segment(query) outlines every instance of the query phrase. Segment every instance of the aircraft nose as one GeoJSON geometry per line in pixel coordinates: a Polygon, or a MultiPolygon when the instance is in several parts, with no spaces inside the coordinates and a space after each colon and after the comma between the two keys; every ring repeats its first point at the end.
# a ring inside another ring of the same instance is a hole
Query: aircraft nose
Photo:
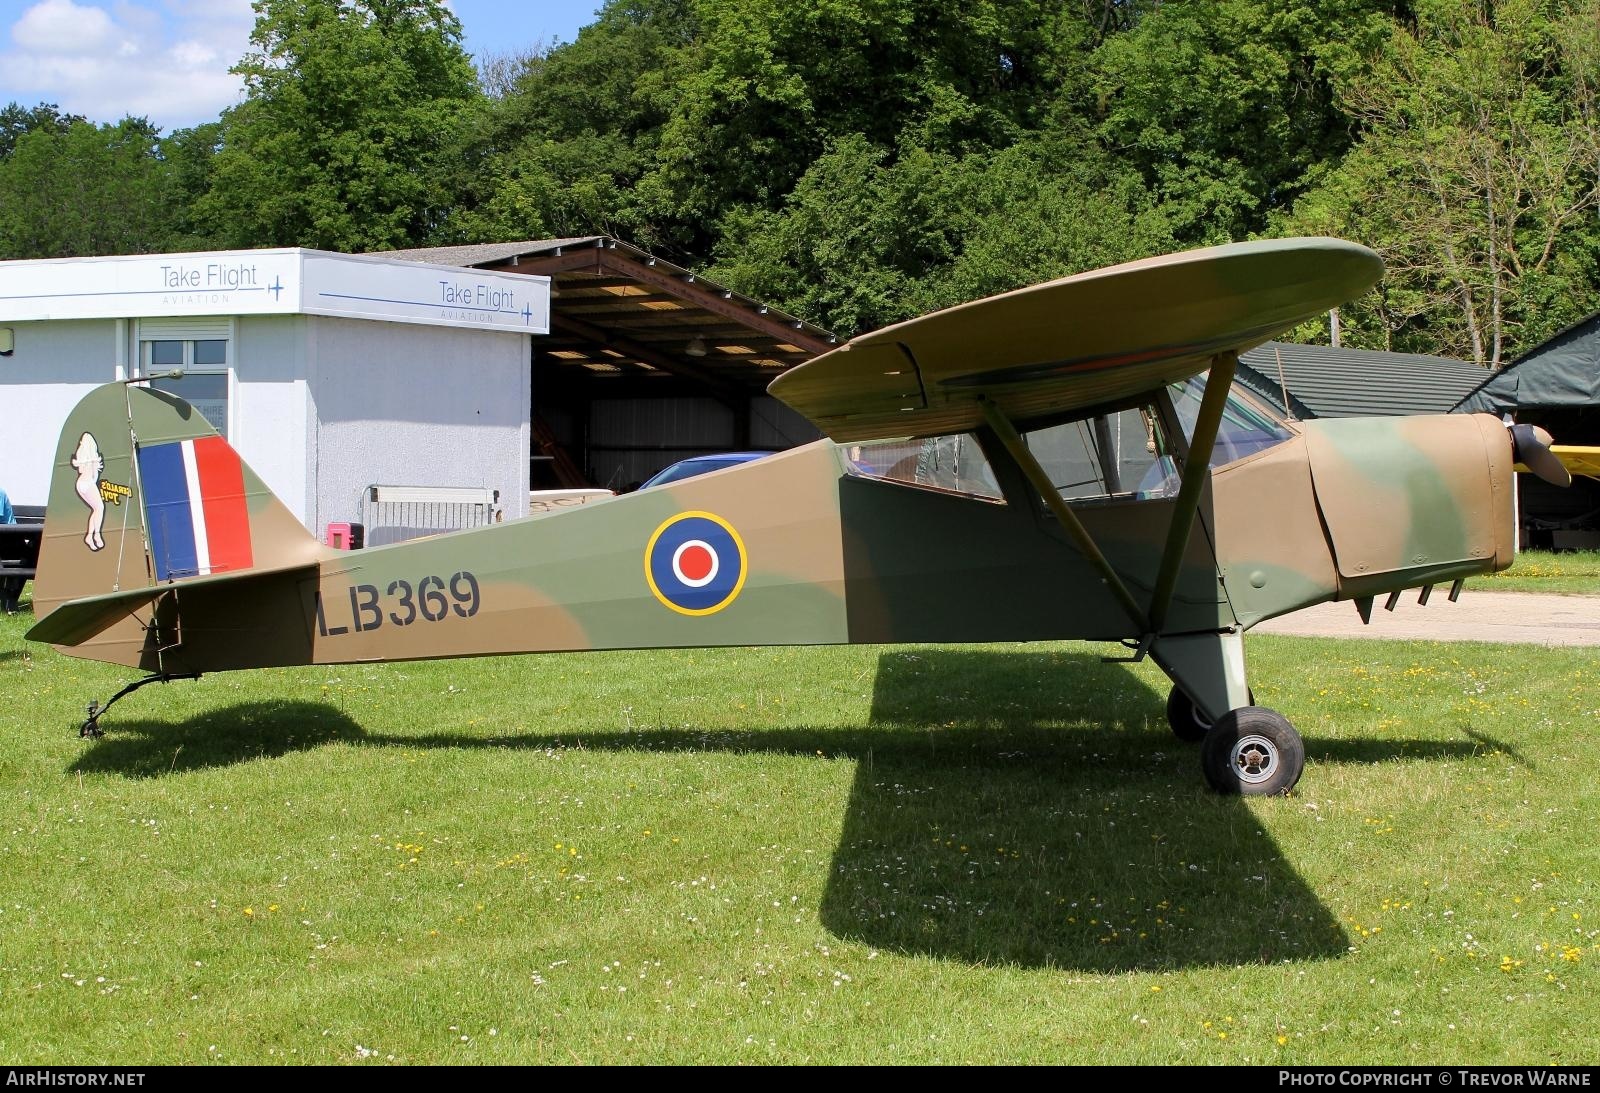
{"type": "Polygon", "coordinates": [[[1324,419],[1306,423],[1305,432],[1317,503],[1331,544],[1345,594],[1354,595],[1368,584],[1386,586],[1404,573],[1417,577],[1416,583],[1490,571],[1512,564],[1515,544],[1511,439],[1503,423],[1488,415],[1421,415],[1413,417],[1324,419]]]}

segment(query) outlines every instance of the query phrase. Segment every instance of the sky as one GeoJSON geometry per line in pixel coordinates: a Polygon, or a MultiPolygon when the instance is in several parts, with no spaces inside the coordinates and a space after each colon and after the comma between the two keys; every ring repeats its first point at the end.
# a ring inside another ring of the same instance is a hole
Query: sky
{"type": "MultiPolygon", "coordinates": [[[[227,71],[247,50],[254,17],[248,0],[0,0],[0,106],[13,101],[29,107],[44,101],[97,122],[113,122],[126,115],[145,116],[164,129],[183,128],[211,120],[241,97],[241,82],[227,71]]],[[[475,55],[512,52],[540,43],[571,42],[604,0],[446,0],[463,24],[466,51],[475,55]]]]}

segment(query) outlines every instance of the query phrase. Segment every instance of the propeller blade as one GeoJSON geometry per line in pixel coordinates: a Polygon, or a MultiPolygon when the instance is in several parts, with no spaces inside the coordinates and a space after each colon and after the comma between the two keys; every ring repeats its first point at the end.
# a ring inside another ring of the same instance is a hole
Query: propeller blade
{"type": "Polygon", "coordinates": [[[1569,486],[1572,480],[1570,472],[1562,462],[1551,450],[1553,439],[1547,431],[1540,427],[1524,424],[1510,426],[1514,458],[1542,480],[1560,487],[1569,486]]]}

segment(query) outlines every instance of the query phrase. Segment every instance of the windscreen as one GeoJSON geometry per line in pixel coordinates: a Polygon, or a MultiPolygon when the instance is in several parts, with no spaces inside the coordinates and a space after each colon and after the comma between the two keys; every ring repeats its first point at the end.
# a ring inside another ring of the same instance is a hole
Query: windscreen
{"type": "MultiPolygon", "coordinates": [[[[1229,392],[1210,462],[1211,467],[1219,467],[1290,439],[1291,434],[1266,412],[1240,394],[1236,387],[1229,392]]],[[[1170,393],[1186,438],[1192,438],[1208,373],[1202,373],[1170,388],[1170,393]]]]}
{"type": "MultiPolygon", "coordinates": [[[[1152,400],[1151,404],[1025,432],[1024,442],[1063,498],[1073,501],[1142,500],[1175,496],[1180,482],[1177,465],[1162,429],[1163,411],[1152,400]]],[[[972,433],[911,440],[882,440],[843,447],[852,473],[910,485],[944,490],[997,500],[1001,497],[991,467],[972,433]]],[[[1220,467],[1289,439],[1293,435],[1266,412],[1235,391],[1229,393],[1209,465],[1220,467]]],[[[1169,388],[1167,394],[1186,437],[1192,439],[1206,380],[1204,373],[1169,388]]]]}
{"type": "Polygon", "coordinates": [[[851,473],[909,485],[960,493],[998,501],[1001,495],[990,466],[975,437],[969,433],[909,440],[891,439],[842,446],[851,473]]]}

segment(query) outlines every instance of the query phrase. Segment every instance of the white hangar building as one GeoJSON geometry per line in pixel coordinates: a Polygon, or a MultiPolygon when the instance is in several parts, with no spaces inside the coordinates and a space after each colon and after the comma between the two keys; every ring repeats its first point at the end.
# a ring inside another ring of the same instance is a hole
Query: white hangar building
{"type": "Polygon", "coordinates": [[[507,518],[526,512],[531,336],[549,332],[549,281],[297,249],[0,262],[0,327],[9,328],[13,352],[0,361],[0,484],[18,505],[44,504],[60,427],[74,404],[97,384],[182,371],[182,379],[154,378],[151,384],[186,398],[220,431],[294,513],[319,535],[328,522],[355,520],[364,489],[375,483],[471,487],[500,492],[507,518]]]}

